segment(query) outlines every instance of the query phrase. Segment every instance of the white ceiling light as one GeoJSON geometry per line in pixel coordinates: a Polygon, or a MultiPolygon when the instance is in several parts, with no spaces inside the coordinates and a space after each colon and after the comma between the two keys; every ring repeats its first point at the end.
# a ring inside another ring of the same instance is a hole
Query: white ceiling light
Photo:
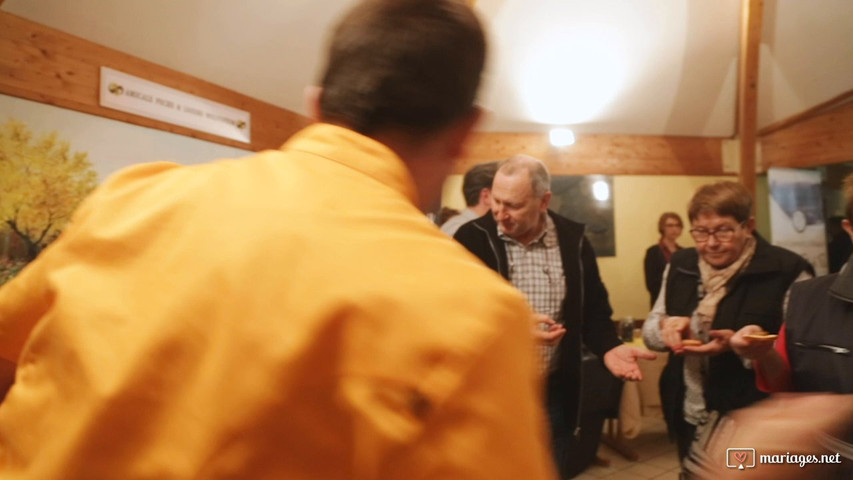
{"type": "Polygon", "coordinates": [[[616,41],[616,35],[611,35],[605,27],[596,28],[589,27],[570,30],[560,30],[544,33],[531,41],[531,48],[520,66],[518,86],[521,100],[531,119],[537,122],[555,124],[575,124],[593,121],[606,109],[623,88],[626,61],[624,55],[616,41]]]}
{"type": "Polygon", "coordinates": [[[571,145],[575,143],[575,138],[573,133],[571,129],[565,128],[552,128],[549,133],[550,142],[553,146],[558,148],[567,146],[571,145]]]}

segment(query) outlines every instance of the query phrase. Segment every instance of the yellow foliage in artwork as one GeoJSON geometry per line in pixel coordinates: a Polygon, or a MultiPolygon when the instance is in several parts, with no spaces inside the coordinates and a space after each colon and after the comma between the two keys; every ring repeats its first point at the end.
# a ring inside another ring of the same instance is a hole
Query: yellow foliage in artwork
{"type": "Polygon", "coordinates": [[[28,259],[32,259],[59,234],[69,221],[74,211],[80,203],[97,185],[97,175],[85,152],[72,152],[68,141],[61,140],[55,131],[36,138],[25,123],[11,119],[0,127],[0,222],[22,238],[27,247],[28,259]]]}

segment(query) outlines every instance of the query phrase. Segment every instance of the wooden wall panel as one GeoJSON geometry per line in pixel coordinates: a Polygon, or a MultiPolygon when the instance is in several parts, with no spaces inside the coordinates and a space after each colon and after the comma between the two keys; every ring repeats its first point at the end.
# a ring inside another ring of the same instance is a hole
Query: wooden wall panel
{"type": "Polygon", "coordinates": [[[762,153],[762,171],[772,167],[783,167],[802,168],[853,161],[853,101],[840,108],[805,120],[760,138],[762,153]]]}
{"type": "Polygon", "coordinates": [[[553,174],[572,175],[596,174],[667,175],[723,175],[722,146],[723,138],[695,137],[616,135],[578,135],[575,144],[562,149],[556,149],[550,146],[547,135],[532,133],[501,133],[481,132],[475,134],[467,147],[465,156],[456,169],[456,173],[462,173],[476,163],[506,158],[515,154],[523,153],[543,159],[553,174]]]}
{"type": "Polygon", "coordinates": [[[235,147],[256,150],[278,148],[287,138],[310,122],[306,117],[199,79],[6,13],[0,11],[0,93],[51,104],[61,107],[235,147]],[[250,112],[252,125],[251,144],[241,142],[98,106],[99,73],[102,65],[207,99],[250,112]]]}

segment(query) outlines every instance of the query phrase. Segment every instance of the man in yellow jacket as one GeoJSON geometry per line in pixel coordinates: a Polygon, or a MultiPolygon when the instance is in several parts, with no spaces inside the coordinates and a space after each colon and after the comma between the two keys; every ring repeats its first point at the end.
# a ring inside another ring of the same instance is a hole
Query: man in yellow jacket
{"type": "Polygon", "coordinates": [[[95,479],[249,478],[256,479],[551,479],[528,308],[519,294],[429,222],[419,208],[430,207],[479,114],[473,104],[484,60],[485,44],[480,25],[470,9],[456,0],[374,0],[358,4],[337,26],[316,103],[320,122],[295,135],[280,150],[194,167],[157,163],[128,168],[109,179],[81,206],[67,232],[0,292],[0,358],[17,366],[14,382],[0,408],[0,479],[95,479]]]}

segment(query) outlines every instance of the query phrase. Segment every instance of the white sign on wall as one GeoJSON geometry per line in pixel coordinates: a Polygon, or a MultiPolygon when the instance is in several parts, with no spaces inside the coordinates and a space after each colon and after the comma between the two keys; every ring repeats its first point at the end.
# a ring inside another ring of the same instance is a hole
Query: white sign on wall
{"type": "Polygon", "coordinates": [[[100,105],[106,107],[189,128],[247,143],[251,142],[251,133],[250,113],[171,88],[106,67],[102,66],[100,82],[100,105]]]}

